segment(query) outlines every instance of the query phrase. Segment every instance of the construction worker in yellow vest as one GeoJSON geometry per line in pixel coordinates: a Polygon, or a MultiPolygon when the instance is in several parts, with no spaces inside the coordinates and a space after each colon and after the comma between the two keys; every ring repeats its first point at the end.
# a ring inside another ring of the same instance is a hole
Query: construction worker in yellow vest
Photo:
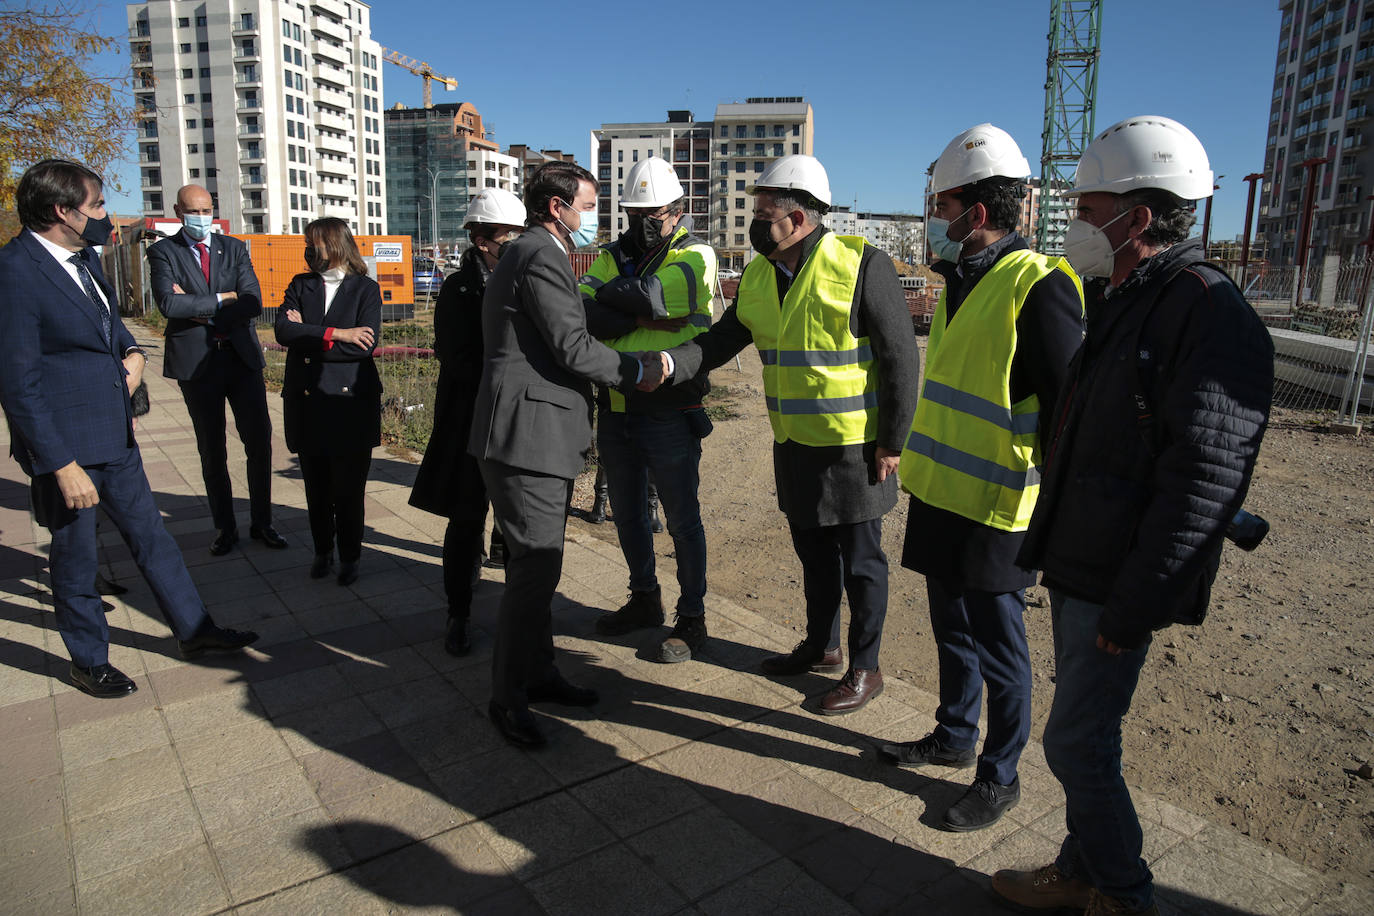
{"type": "Polygon", "coordinates": [[[758,348],[774,444],[773,455],[779,507],[786,516],[803,574],[807,619],[805,636],[791,653],[764,659],[761,670],[773,676],[846,672],[818,702],[821,715],[855,712],[883,690],[879,651],[888,593],[888,564],[881,545],[882,516],[896,504],[896,466],[915,406],[919,358],[904,297],[891,258],[859,237],[837,236],[822,223],[832,201],[828,177],[820,162],[808,155],[790,155],[771,162],[748,192],[756,197],[749,239],[757,253],[743,272],[736,300],[711,330],[662,355],[675,387],[687,383],[695,374],[723,364],[751,342],[758,348]],[[846,594],[850,605],[849,665],[846,669],[840,641],[840,603],[846,594]]]}
{"type": "Polygon", "coordinates": [[[1017,231],[1030,167],[1012,137],[992,124],[980,124],[955,136],[934,166],[931,190],[936,195],[926,234],[937,261],[933,266],[947,281],[932,322],[922,394],[900,462],[901,484],[911,495],[902,565],[926,576],[931,624],[939,659],[939,701],[934,732],[918,740],[880,746],[883,754],[900,766],[977,767],[973,784],[942,816],[945,829],[968,832],[990,826],[1020,800],[1018,761],[1030,732],[1031,672],[1024,625],[1024,588],[1034,583],[1034,573],[1015,564],[1036,499],[1041,462],[1040,440],[1083,334],[1082,284],[1064,259],[1032,252],[1017,231]],[[981,755],[977,753],[979,711],[984,683],[988,692],[988,728],[981,755]]]}
{"type": "MultiPolygon", "coordinates": [[[[598,634],[616,636],[665,623],[665,616],[656,574],[649,487],[655,484],[674,546],[679,590],[675,626],[656,650],[659,660],[668,664],[689,660],[705,643],[706,542],[698,498],[701,441],[712,428],[701,402],[710,386],[704,373],[689,384],[624,395],[603,387],[598,390],[597,452],[606,475],[617,533],[629,570],[629,600],[621,609],[603,615],[595,624],[598,634]]],[[[621,200],[628,228],[603,248],[579,283],[590,333],[615,350],[634,353],[667,349],[692,338],[710,328],[717,267],[715,250],[684,227],[684,190],[672,165],[655,156],[639,161],[628,171],[621,200]]]]}

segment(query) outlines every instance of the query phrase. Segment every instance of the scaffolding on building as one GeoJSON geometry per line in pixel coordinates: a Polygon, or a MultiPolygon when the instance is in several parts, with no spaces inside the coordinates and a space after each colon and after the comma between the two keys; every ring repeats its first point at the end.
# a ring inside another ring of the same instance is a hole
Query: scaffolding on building
{"type": "Polygon", "coordinates": [[[1076,164],[1094,134],[1098,63],[1100,55],[1101,0],[1051,0],[1051,10],[1041,166],[1041,198],[1036,233],[1036,249],[1046,254],[1062,254],[1064,237],[1070,217],[1070,201],[1061,195],[1071,187],[1076,164]]]}

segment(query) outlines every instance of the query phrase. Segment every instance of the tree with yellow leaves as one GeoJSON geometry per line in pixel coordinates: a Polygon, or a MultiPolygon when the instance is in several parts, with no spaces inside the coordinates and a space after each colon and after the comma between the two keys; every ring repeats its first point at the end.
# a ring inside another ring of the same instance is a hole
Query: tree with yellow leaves
{"type": "Polygon", "coordinates": [[[89,72],[90,59],[115,45],[116,40],[88,30],[86,14],[63,2],[51,7],[0,10],[0,211],[5,211],[0,239],[11,238],[18,224],[11,225],[17,183],[24,170],[35,162],[52,157],[76,159],[101,174],[124,153],[126,131],[133,120],[126,87],[128,77],[103,77],[89,72]]]}

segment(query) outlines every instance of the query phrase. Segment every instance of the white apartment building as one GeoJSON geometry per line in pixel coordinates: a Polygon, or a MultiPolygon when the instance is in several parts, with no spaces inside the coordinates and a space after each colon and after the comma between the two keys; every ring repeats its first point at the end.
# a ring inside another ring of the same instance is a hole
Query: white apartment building
{"type": "Polygon", "coordinates": [[[835,234],[859,236],[896,259],[911,264],[922,262],[925,243],[924,217],[911,214],[873,213],[853,210],[848,207],[836,206],[827,213],[825,223],[835,234]]]}
{"type": "Polygon", "coordinates": [[[215,198],[218,216],[227,220],[233,233],[299,233],[312,218],[331,216],[344,218],[356,234],[386,233],[385,161],[381,109],[382,70],[379,45],[370,38],[370,6],[355,0],[150,0],[127,6],[144,216],[170,214],[178,188],[187,183],[203,184],[215,198]]]}
{"type": "Polygon", "coordinates": [[[620,205],[626,175],[635,162],[652,157],[662,158],[674,166],[687,198],[686,211],[692,215],[696,233],[704,236],[707,230],[710,186],[709,181],[711,123],[695,121],[692,112],[684,110],[667,111],[667,121],[604,124],[590,132],[590,161],[599,186],[598,203],[601,230],[612,240],[625,230],[627,223],[620,205]]]}
{"type": "Polygon", "coordinates": [[[754,184],[768,163],[784,155],[813,154],[814,120],[811,105],[801,97],[756,97],[741,103],[724,103],[716,107],[712,131],[711,203],[709,232],[698,224],[698,233],[705,235],[718,252],[721,266],[741,270],[753,254],[748,237],[748,225],[752,218],[753,202],[744,189],[754,184]]]}

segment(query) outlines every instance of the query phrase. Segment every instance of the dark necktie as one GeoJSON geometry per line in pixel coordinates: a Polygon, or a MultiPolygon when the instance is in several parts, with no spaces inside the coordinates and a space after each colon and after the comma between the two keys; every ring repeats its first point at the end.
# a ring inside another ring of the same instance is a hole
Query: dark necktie
{"type": "Polygon", "coordinates": [[[84,262],[79,254],[74,254],[67,260],[75,266],[79,278],[84,290],[91,301],[100,317],[105,341],[109,343],[111,336],[111,320],[108,308],[98,292],[93,278],[84,262]]]}
{"type": "Polygon", "coordinates": [[[205,279],[208,285],[210,278],[210,265],[208,248],[204,242],[196,244],[196,247],[201,268],[205,279]]]}

